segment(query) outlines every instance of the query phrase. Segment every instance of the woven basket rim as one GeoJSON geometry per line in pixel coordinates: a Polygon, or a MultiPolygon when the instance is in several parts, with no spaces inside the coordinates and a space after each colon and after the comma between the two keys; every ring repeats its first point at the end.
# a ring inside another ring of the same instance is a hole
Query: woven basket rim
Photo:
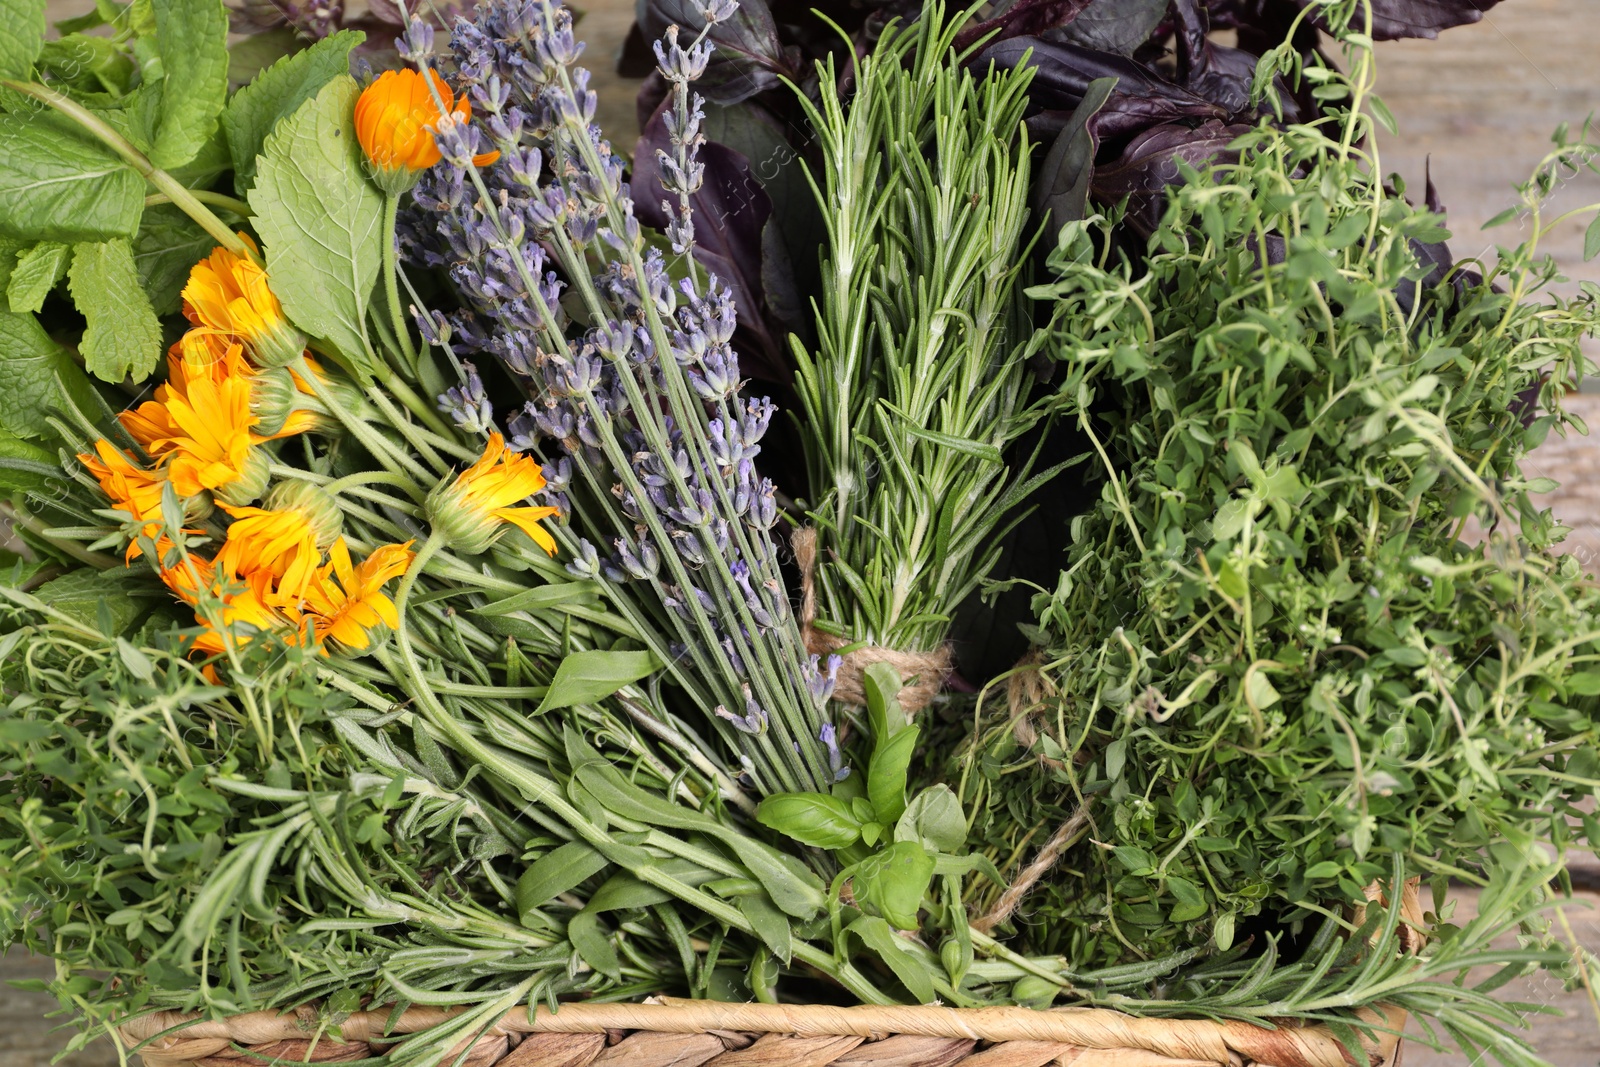
{"type": "MultiPolygon", "coordinates": [[[[1327,1026],[1283,1024],[1274,1029],[1240,1021],[1132,1016],[1112,1009],[1074,1007],[1040,1010],[1023,1007],[849,1006],[739,1003],[653,998],[641,1003],[567,1002],[554,1011],[514,1008],[477,1038],[475,1045],[486,1049],[497,1041],[507,1051],[539,1035],[672,1035],[684,1040],[695,1034],[786,1035],[801,1043],[834,1037],[877,1043],[892,1037],[943,1039],[982,1043],[992,1048],[1016,1045],[1072,1051],[1127,1052],[1151,1064],[1271,1065],[1275,1067],[1351,1067],[1354,1061],[1327,1026]]],[[[162,1010],[128,1021],[119,1028],[122,1038],[144,1056],[147,1067],[189,1067],[238,1049],[263,1051],[306,1042],[320,1030],[318,1009],[307,1006],[292,1010],[255,1012],[217,1019],[162,1010]]],[[[341,1020],[332,1037],[324,1026],[321,1042],[387,1044],[449,1020],[452,1011],[415,1006],[397,1015],[385,1009],[355,1012],[341,1020]]],[[[1407,1014],[1387,1004],[1357,1014],[1374,1029],[1374,1037],[1361,1039],[1368,1067],[1393,1063],[1407,1014]]],[[[499,1060],[487,1052],[471,1057],[471,1062],[488,1065],[499,1060]]]]}

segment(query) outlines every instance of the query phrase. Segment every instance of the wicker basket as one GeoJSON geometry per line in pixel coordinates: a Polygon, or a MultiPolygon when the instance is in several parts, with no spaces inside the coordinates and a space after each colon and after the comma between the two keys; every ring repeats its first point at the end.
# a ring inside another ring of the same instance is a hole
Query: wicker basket
{"type": "MultiPolygon", "coordinates": [[[[1373,1026],[1373,1037],[1363,1039],[1364,1064],[1350,1055],[1327,1027],[1288,1020],[1274,1029],[1241,1022],[1137,1017],[1108,1009],[993,1007],[769,1005],[654,998],[643,1003],[567,1003],[554,1012],[514,1010],[446,1060],[467,1067],[1035,1067],[1372,1067],[1398,1067],[1406,1012],[1391,1006],[1361,1010],[1360,1018],[1373,1026]]],[[[216,1020],[163,1011],[129,1021],[120,1036],[143,1056],[145,1067],[233,1067],[345,1062],[382,1056],[405,1037],[446,1021],[451,1013],[437,1008],[354,1012],[330,1034],[314,1007],[283,1012],[263,1011],[216,1020]]],[[[1403,886],[1399,938],[1403,952],[1419,951],[1423,918],[1417,878],[1403,886]]],[[[1379,885],[1367,888],[1368,899],[1387,907],[1379,885]]]]}
{"type": "MultiPolygon", "coordinates": [[[[1365,1049],[1367,1064],[1355,1064],[1324,1026],[1268,1028],[1237,1022],[1137,1018],[1106,1009],[1031,1010],[1026,1008],[850,1007],[741,1004],[677,1000],[627,1004],[566,1004],[557,1013],[513,1011],[473,1043],[463,1063],[469,1067],[877,1067],[1039,1067],[1049,1064],[1098,1067],[1388,1067],[1398,1062],[1398,1036],[1406,1016],[1396,1008],[1364,1015],[1382,1029],[1365,1049]]],[[[380,1056],[404,1036],[445,1020],[445,1011],[412,1008],[395,1020],[389,1011],[355,1013],[341,1024],[338,1037],[312,1038],[318,1021],[315,1011],[254,1013],[217,1021],[192,1021],[175,1013],[158,1013],[127,1025],[122,1034],[131,1043],[147,1042],[141,1050],[146,1067],[245,1067],[249,1064],[335,1063],[380,1056]]]]}

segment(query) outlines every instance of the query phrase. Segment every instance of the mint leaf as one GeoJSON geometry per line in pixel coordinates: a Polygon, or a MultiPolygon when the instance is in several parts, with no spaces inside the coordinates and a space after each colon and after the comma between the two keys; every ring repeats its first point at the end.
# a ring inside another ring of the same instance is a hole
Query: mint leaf
{"type": "Polygon", "coordinates": [[[299,52],[281,58],[233,96],[220,117],[233,162],[236,187],[242,192],[250,188],[255,179],[257,159],[268,135],[280,120],[296,111],[302,104],[311,99],[332,79],[348,72],[350,52],[364,40],[364,34],[354,31],[341,31],[299,52]]]}
{"type": "Polygon", "coordinates": [[[154,369],[162,349],[161,327],[140,285],[129,241],[122,239],[76,245],[69,276],[69,290],[88,323],[80,347],[88,372],[103,380],[117,382],[131,375],[141,379],[154,369]]]}
{"type": "Polygon", "coordinates": [[[0,77],[27,79],[43,45],[46,22],[46,0],[0,0],[0,44],[0,77]]]}
{"type": "Polygon", "coordinates": [[[334,79],[268,135],[249,197],[265,247],[267,269],[272,287],[294,325],[332,345],[357,367],[369,351],[365,330],[366,310],[380,271],[382,196],[367,178],[353,127],[353,109],[359,89],[347,74],[334,79]]]}
{"type": "Polygon", "coordinates": [[[176,206],[164,204],[147,208],[132,246],[134,261],[140,283],[157,316],[172,314],[180,308],[180,295],[193,265],[210,253],[217,242],[176,206]]]}
{"type": "Polygon", "coordinates": [[[46,241],[40,243],[19,256],[6,287],[6,298],[12,312],[38,312],[48,294],[65,275],[71,253],[70,247],[64,243],[46,241]]]}
{"type": "Polygon", "coordinates": [[[221,0],[151,0],[157,32],[155,36],[165,80],[159,126],[148,156],[157,167],[169,169],[191,161],[215,132],[220,111],[226,101],[228,64],[227,47],[228,20],[221,0]]]}
{"type": "Polygon", "coordinates": [[[0,427],[20,438],[41,438],[51,433],[46,419],[52,410],[66,407],[67,401],[60,393],[60,382],[66,382],[69,388],[87,391],[89,387],[81,372],[62,348],[50,338],[32,314],[0,313],[0,427]]]}
{"type": "Polygon", "coordinates": [[[104,147],[51,113],[0,114],[0,235],[29,239],[71,242],[132,235],[137,228],[145,194],[144,179],[104,147]]]}

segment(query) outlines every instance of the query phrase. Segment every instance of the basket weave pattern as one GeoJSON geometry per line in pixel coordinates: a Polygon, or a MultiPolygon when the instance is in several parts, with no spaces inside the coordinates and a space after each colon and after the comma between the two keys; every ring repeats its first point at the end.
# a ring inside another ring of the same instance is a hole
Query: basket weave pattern
{"type": "MultiPolygon", "coordinates": [[[[660,1000],[641,1004],[567,1004],[556,1012],[511,1011],[472,1044],[463,1063],[469,1067],[1040,1067],[1247,1067],[1390,1067],[1397,1062],[1398,1037],[1406,1016],[1396,1009],[1364,1015],[1379,1028],[1376,1039],[1364,1048],[1366,1064],[1355,1064],[1326,1028],[1315,1026],[1268,1029],[1240,1022],[1138,1018],[1104,1009],[951,1008],[748,1004],[660,1000]]],[[[346,1018],[335,1033],[317,1033],[317,1013],[310,1008],[287,1013],[259,1012],[209,1022],[174,1013],[158,1013],[130,1022],[121,1032],[129,1044],[139,1044],[146,1067],[245,1067],[250,1064],[337,1063],[382,1055],[404,1036],[444,1021],[449,1015],[438,1009],[414,1008],[397,1017],[386,1011],[359,1012],[346,1018]]]]}

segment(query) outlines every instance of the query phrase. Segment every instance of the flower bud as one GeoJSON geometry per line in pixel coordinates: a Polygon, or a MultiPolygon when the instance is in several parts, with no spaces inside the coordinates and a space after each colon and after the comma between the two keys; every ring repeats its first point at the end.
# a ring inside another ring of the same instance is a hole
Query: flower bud
{"type": "Polygon", "coordinates": [[[260,369],[251,379],[250,411],[258,421],[253,431],[263,436],[273,436],[281,431],[300,399],[298,390],[290,373],[284,367],[269,367],[260,369]]]}
{"type": "Polygon", "coordinates": [[[249,451],[242,472],[238,478],[214,490],[215,498],[226,505],[243,506],[251,504],[258,499],[267,488],[270,474],[270,455],[260,447],[252,447],[249,451]]]}
{"type": "Polygon", "coordinates": [[[315,484],[297,479],[289,479],[275,483],[267,493],[264,506],[269,511],[296,511],[304,516],[313,532],[319,550],[326,551],[342,532],[343,512],[334,496],[315,484]]]}

